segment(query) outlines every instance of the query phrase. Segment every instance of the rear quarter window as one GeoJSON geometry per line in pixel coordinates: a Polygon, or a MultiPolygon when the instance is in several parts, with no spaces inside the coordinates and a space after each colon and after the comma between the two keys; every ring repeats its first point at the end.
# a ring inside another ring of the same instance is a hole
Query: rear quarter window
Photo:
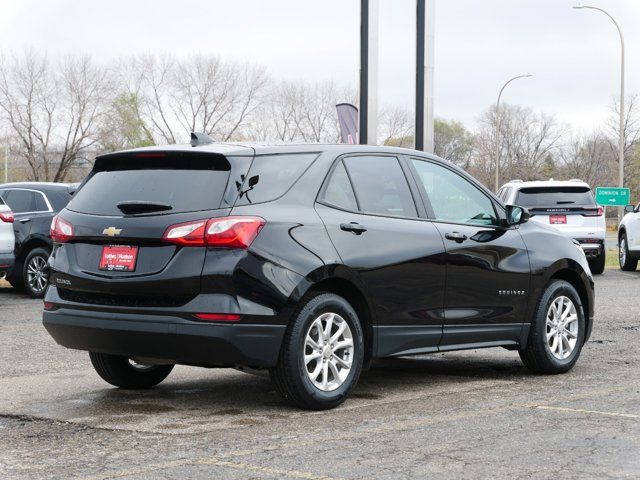
{"type": "Polygon", "coordinates": [[[291,154],[259,155],[255,157],[240,192],[236,205],[245,205],[272,201],[282,196],[290,189],[317,157],[319,153],[295,153],[291,154]]]}

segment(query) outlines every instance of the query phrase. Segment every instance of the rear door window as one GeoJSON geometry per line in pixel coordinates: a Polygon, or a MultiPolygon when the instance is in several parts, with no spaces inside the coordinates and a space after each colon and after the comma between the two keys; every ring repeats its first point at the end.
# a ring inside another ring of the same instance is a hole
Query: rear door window
{"type": "Polygon", "coordinates": [[[37,211],[35,193],[31,191],[25,190],[11,189],[4,192],[3,196],[5,201],[12,211],[17,214],[37,211]]]}
{"type": "Polygon", "coordinates": [[[416,207],[408,184],[405,176],[396,157],[378,156],[365,156],[348,157],[344,161],[352,183],[361,212],[388,216],[417,217],[416,207]]]}
{"type": "Polygon", "coordinates": [[[293,185],[313,162],[319,153],[295,153],[291,154],[261,155],[255,157],[240,192],[236,205],[244,205],[272,201],[284,195],[293,185]]]}
{"type": "Polygon", "coordinates": [[[569,208],[575,206],[587,206],[591,207],[595,206],[595,201],[591,192],[590,188],[582,186],[564,186],[562,187],[529,187],[521,189],[517,194],[516,204],[528,208],[553,207],[565,207],[569,208]]]}

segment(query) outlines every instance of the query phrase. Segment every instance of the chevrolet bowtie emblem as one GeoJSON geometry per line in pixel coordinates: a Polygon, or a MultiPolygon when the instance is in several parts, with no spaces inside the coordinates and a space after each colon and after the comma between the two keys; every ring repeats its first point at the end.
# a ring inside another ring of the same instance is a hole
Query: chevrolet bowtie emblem
{"type": "Polygon", "coordinates": [[[120,234],[122,230],[114,227],[107,227],[109,228],[105,228],[102,233],[105,235],[112,237],[120,234]]]}

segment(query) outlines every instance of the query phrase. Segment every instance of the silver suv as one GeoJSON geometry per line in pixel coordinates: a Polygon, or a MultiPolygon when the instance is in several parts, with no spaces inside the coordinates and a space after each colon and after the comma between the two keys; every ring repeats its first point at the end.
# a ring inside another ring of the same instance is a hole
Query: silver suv
{"type": "Polygon", "coordinates": [[[606,224],[602,206],[596,205],[590,186],[586,183],[576,179],[566,181],[536,181],[524,182],[520,180],[513,180],[506,184],[498,191],[498,195],[505,204],[517,205],[527,208],[531,215],[531,220],[554,227],[559,230],[565,235],[579,242],[589,262],[590,269],[594,275],[603,273],[605,265],[605,250],[606,224]]]}
{"type": "Polygon", "coordinates": [[[14,256],[15,240],[13,224],[14,218],[11,210],[0,197],[0,279],[3,279],[14,264],[14,256]]]}

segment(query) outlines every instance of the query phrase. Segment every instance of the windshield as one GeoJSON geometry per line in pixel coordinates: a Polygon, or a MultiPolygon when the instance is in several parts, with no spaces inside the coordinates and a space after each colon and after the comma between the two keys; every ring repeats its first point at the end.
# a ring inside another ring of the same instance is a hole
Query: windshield
{"type": "Polygon", "coordinates": [[[569,207],[578,206],[583,206],[592,207],[596,205],[591,191],[588,187],[580,186],[566,186],[564,187],[536,187],[524,188],[519,191],[515,203],[520,206],[528,208],[554,207],[561,206],[569,207]]]}

